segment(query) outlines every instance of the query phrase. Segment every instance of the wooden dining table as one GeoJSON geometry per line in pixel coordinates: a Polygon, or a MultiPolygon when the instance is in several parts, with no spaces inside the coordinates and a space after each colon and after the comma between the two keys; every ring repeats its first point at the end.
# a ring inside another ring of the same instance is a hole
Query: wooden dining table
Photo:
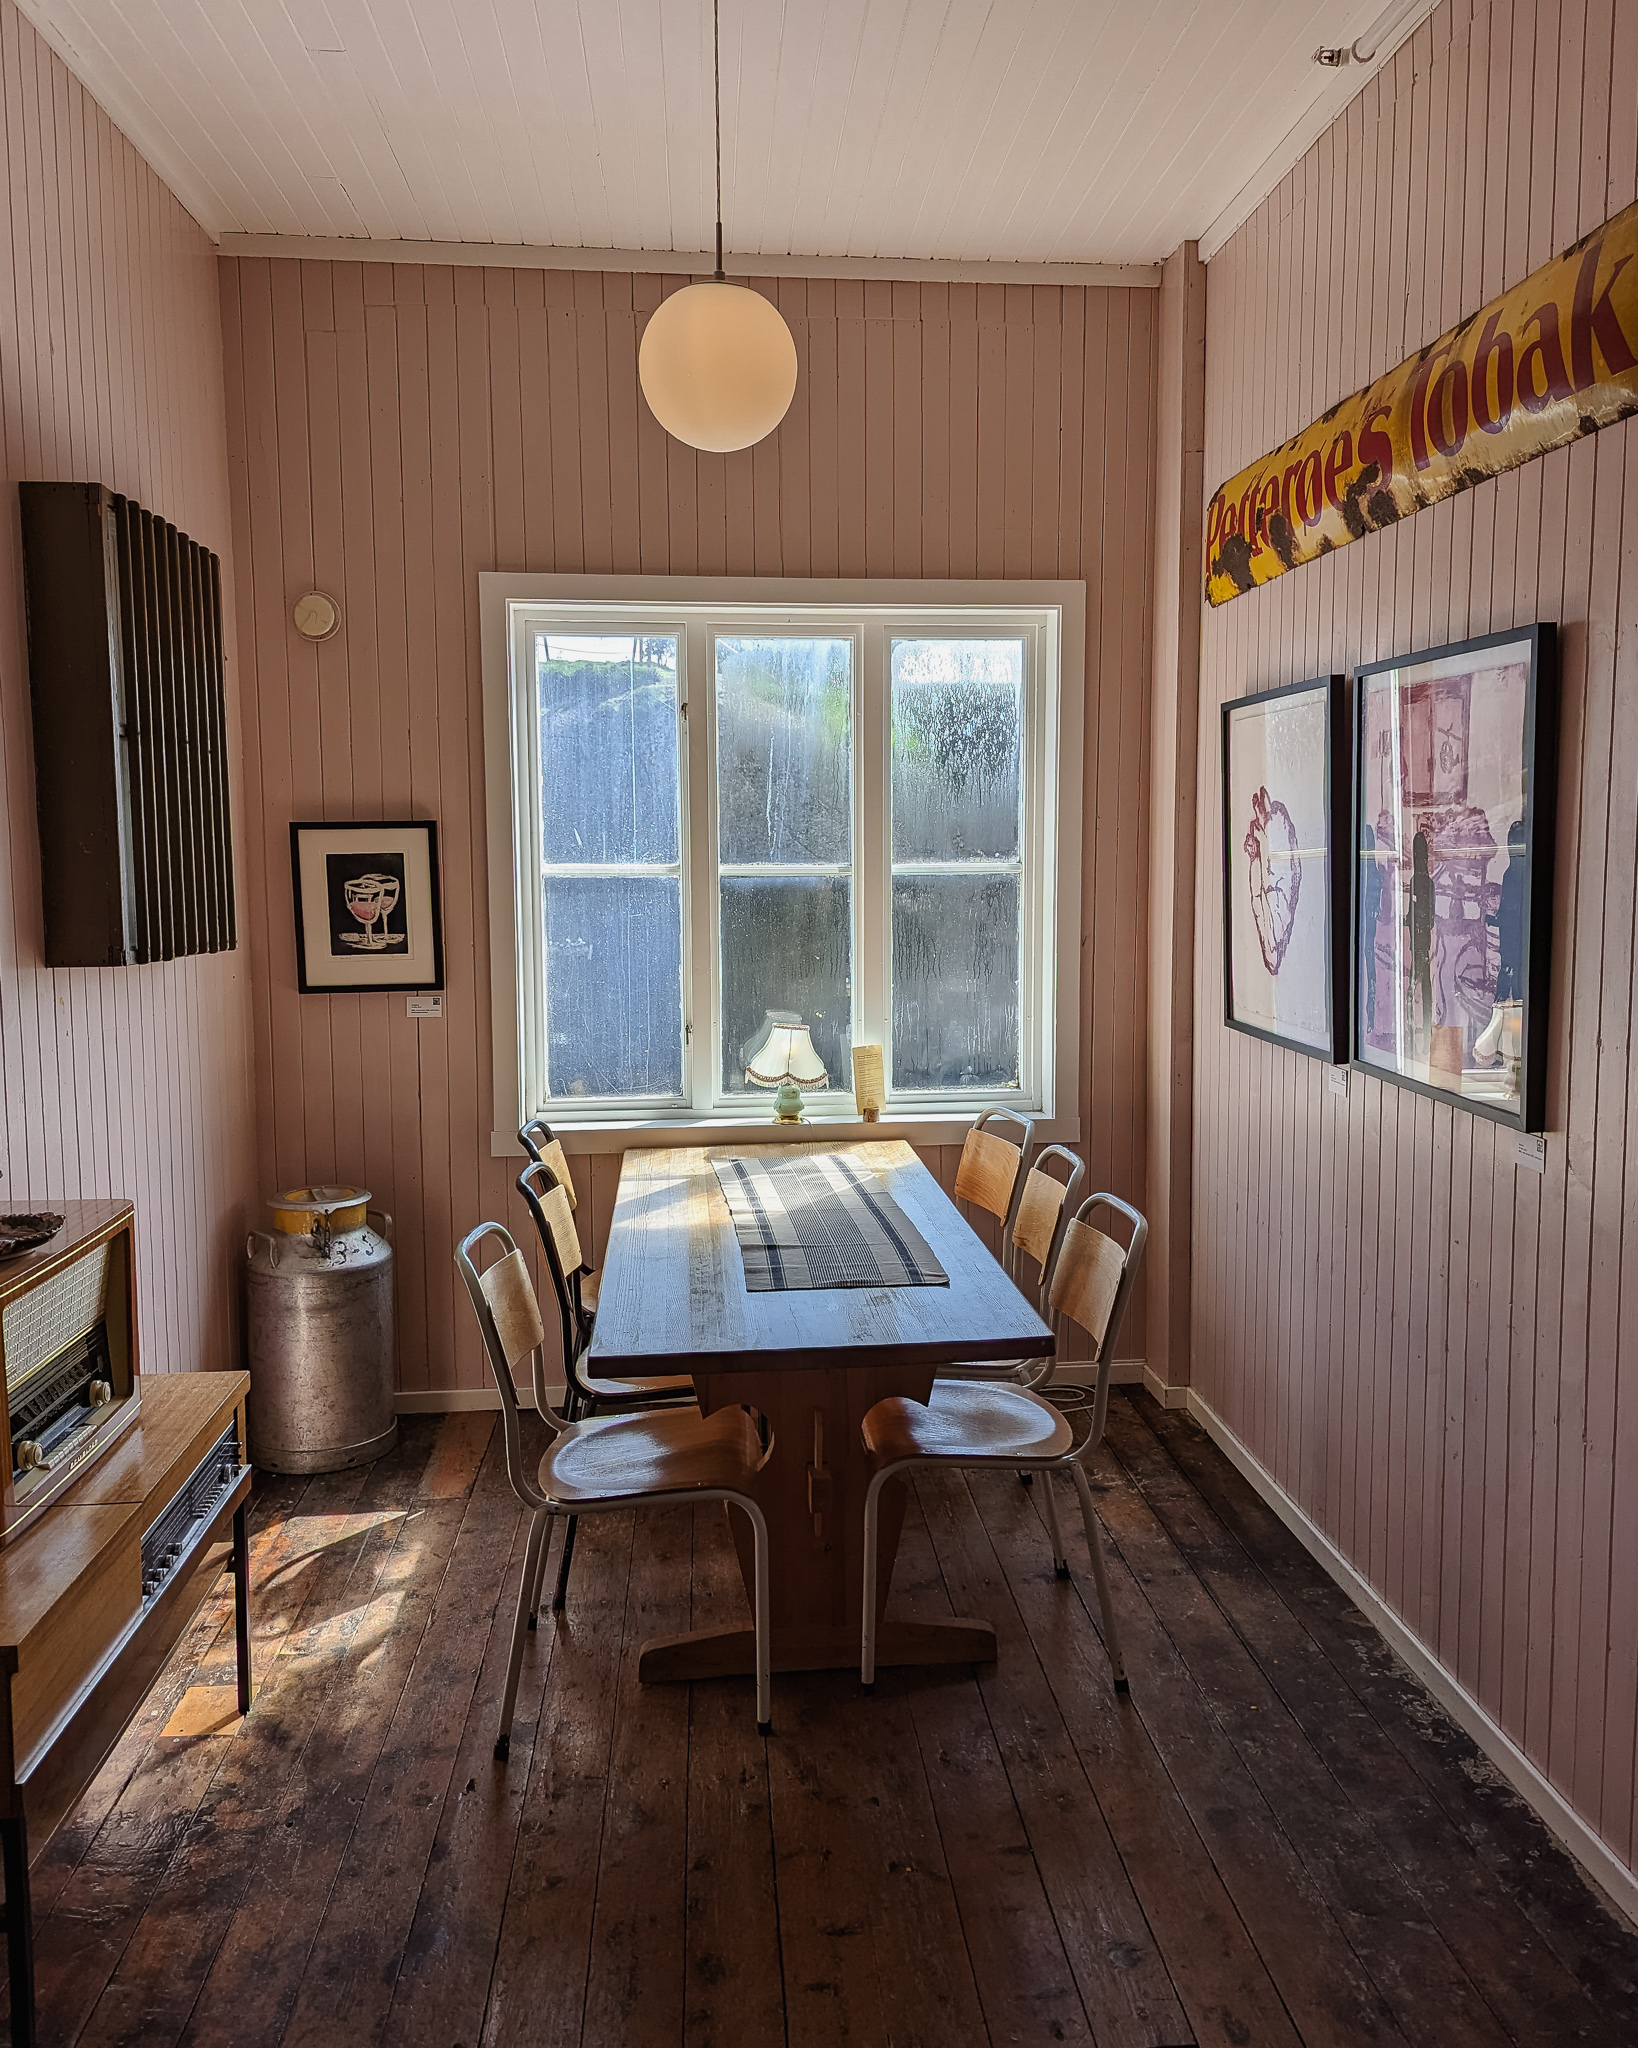
{"type": "MultiPolygon", "coordinates": [[[[784,1671],[856,1667],[861,1649],[864,1498],[872,1467],[861,1440],[861,1420],[875,1403],[894,1394],[926,1403],[941,1366],[1049,1356],[1054,1336],[907,1142],[819,1142],[817,1149],[847,1154],[874,1174],[932,1249],[950,1284],[749,1291],[731,1214],[711,1162],[748,1152],[744,1144],[629,1150],[624,1159],[604,1261],[589,1369],[598,1378],[688,1373],[703,1413],[742,1403],[766,1418],[773,1445],[754,1487],[770,1530],[772,1667],[784,1671]]],[[[646,1644],[638,1666],[641,1680],[695,1679],[752,1671],[754,1646],[749,1626],[687,1633],[646,1644]]],[[[981,1619],[882,1623],[877,1654],[880,1664],[937,1664],[988,1661],[996,1655],[995,1631],[981,1619]]],[[[883,1492],[876,1596],[879,1615],[885,1604],[907,1499],[903,1483],[890,1481],[883,1492]]],[[[751,1539],[746,1517],[727,1509],[748,1593],[752,1582],[751,1539]]],[[[755,1147],[759,1161],[793,1157],[817,1148],[810,1141],[755,1147]]]]}

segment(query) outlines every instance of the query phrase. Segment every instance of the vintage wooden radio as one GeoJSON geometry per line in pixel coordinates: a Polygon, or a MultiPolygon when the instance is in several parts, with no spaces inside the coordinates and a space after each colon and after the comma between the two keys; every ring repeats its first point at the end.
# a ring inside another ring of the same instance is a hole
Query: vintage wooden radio
{"type": "Polygon", "coordinates": [[[105,1452],[137,1416],[140,1400],[135,1307],[134,1217],[130,1203],[102,1200],[64,1203],[64,1228],[44,1246],[0,1262],[0,1374],[11,1453],[0,1504],[0,1546],[12,1541],[105,1452]]]}

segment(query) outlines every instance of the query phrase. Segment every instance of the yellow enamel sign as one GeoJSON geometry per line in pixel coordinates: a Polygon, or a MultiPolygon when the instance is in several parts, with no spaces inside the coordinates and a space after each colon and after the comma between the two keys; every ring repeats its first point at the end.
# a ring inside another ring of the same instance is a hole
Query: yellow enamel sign
{"type": "Polygon", "coordinates": [[[1217,606],[1298,566],[1638,410],[1638,205],[1633,206],[1273,452],[1220,486],[1207,509],[1206,596],[1217,606]]]}

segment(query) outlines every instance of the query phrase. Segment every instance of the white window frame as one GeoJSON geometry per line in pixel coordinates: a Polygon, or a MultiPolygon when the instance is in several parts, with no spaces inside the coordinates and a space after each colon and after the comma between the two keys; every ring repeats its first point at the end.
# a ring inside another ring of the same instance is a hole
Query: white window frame
{"type": "Polygon", "coordinates": [[[714,631],[847,637],[853,641],[854,739],[853,983],[856,1042],[881,1042],[891,1084],[890,915],[888,647],[895,636],[964,632],[1026,638],[1024,762],[1027,830],[1020,994],[1020,1089],[893,1098],[874,1126],[859,1119],[848,1076],[804,1099],[809,1122],[829,1135],[904,1136],[921,1145],[957,1141],[979,1109],[999,1103],[1027,1110],[1043,1140],[1078,1142],[1081,821],[1085,583],[597,577],[480,573],[494,1102],[493,1156],[522,1156],[515,1130],[539,1107],[573,1151],[618,1151],[635,1142],[672,1143],[692,1129],[711,1141],[769,1135],[772,1103],[720,1093],[714,631]],[[532,660],[518,661],[534,614],[550,608],[561,631],[677,634],[680,713],[684,1015],[684,1100],[525,1103],[525,1079],[540,1061],[538,881],[540,871],[538,733],[532,660]],[[697,903],[711,904],[706,945],[694,943],[697,903]]]}

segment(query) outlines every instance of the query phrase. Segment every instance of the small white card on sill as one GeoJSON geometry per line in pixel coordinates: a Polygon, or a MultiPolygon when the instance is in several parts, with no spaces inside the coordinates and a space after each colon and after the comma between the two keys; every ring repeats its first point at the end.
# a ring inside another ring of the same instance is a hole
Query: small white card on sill
{"type": "Polygon", "coordinates": [[[1517,1137],[1516,1160],[1518,1165],[1539,1174],[1544,1173],[1546,1154],[1544,1135],[1522,1133],[1517,1137]]]}
{"type": "Polygon", "coordinates": [[[1328,1071],[1327,1081],[1330,1092],[1345,1099],[1349,1093],[1350,1068],[1344,1066],[1332,1066],[1328,1071]]]}
{"type": "Polygon", "coordinates": [[[406,1015],[411,1018],[443,1018],[443,994],[411,994],[406,999],[406,1015]]]}

